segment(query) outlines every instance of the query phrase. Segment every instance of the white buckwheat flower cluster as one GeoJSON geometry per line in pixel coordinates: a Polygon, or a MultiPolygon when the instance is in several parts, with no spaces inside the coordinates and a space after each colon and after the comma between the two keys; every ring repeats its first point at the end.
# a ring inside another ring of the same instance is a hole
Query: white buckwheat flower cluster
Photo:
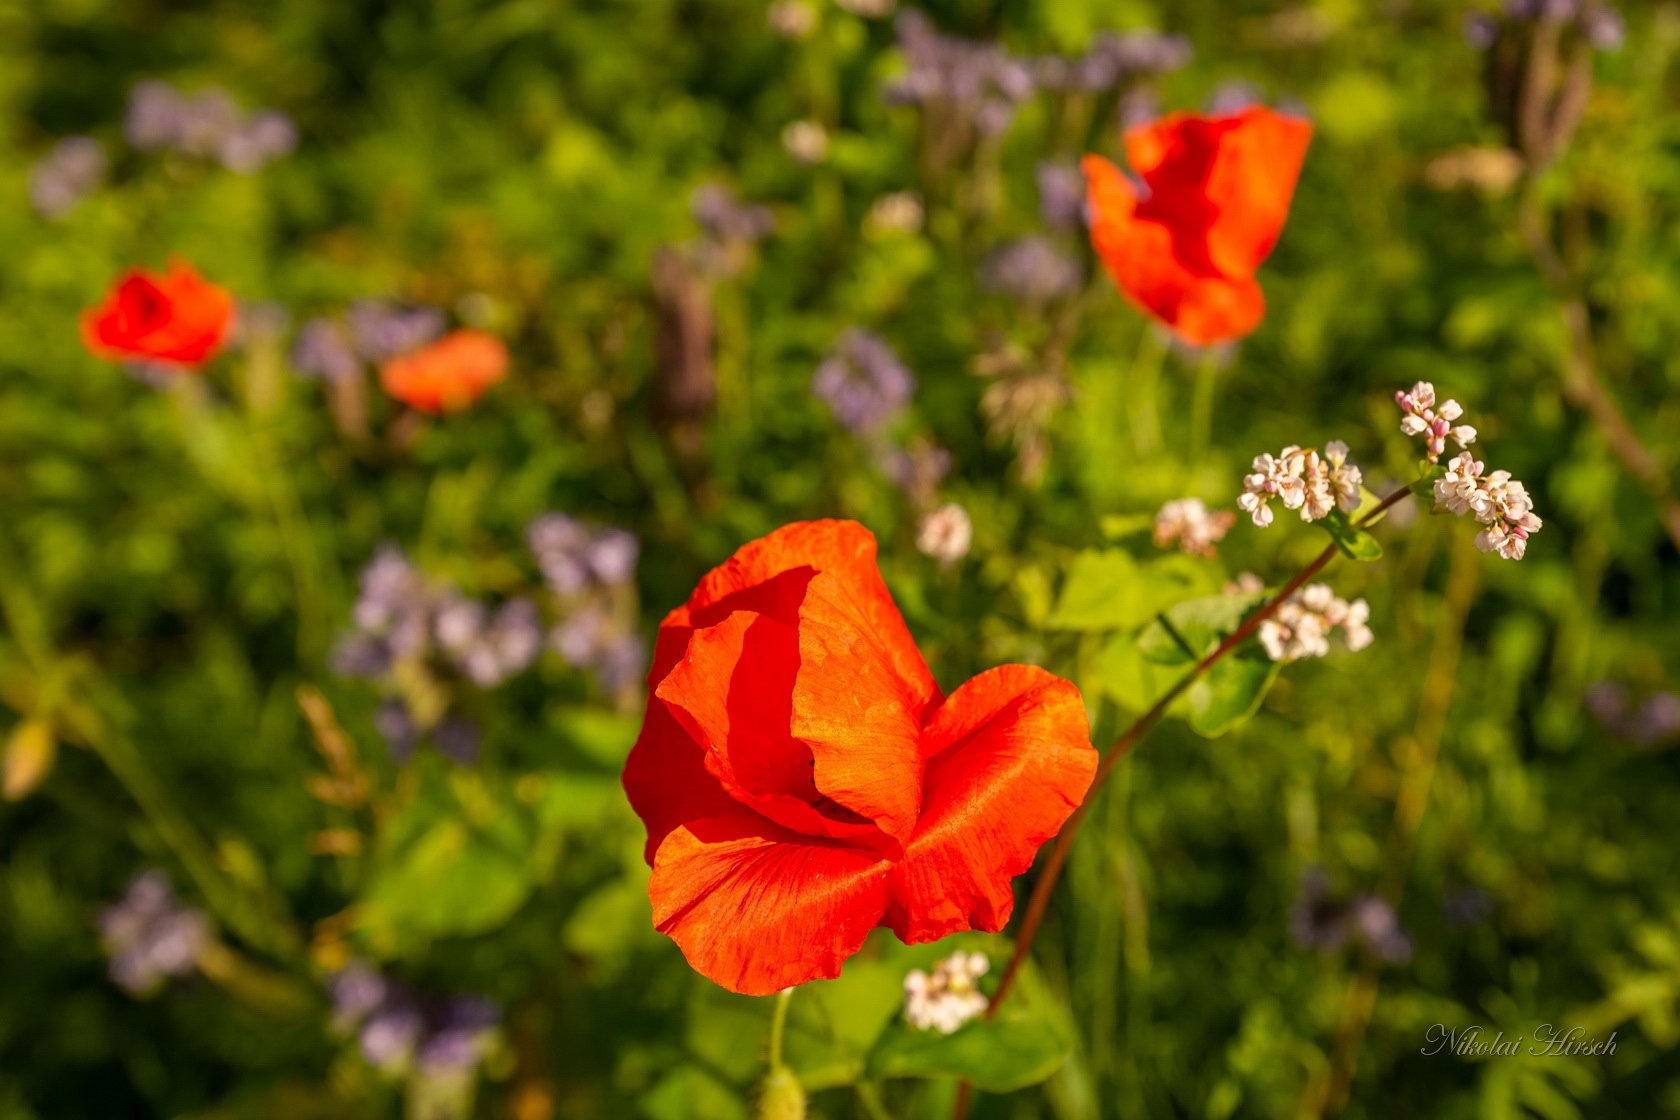
{"type": "Polygon", "coordinates": [[[1328,585],[1320,583],[1307,586],[1285,601],[1270,619],[1263,621],[1258,631],[1259,640],[1272,660],[1282,662],[1326,656],[1330,651],[1329,639],[1335,629],[1341,629],[1343,642],[1349,650],[1357,652],[1371,644],[1374,635],[1368,625],[1369,607],[1363,598],[1348,602],[1337,597],[1328,585]]]}
{"type": "Polygon", "coordinates": [[[1428,462],[1436,463],[1444,450],[1446,439],[1450,436],[1461,449],[1476,441],[1477,433],[1474,427],[1462,424],[1454,426],[1452,422],[1460,418],[1464,412],[1456,400],[1446,400],[1437,407],[1435,389],[1430,382],[1418,381],[1409,392],[1399,391],[1394,396],[1404,414],[1401,424],[1401,431],[1410,436],[1422,435],[1426,438],[1428,462]]]}
{"type": "Polygon", "coordinates": [[[1458,515],[1470,514],[1485,527],[1476,537],[1475,544],[1483,552],[1494,552],[1502,558],[1516,560],[1524,558],[1528,537],[1543,526],[1541,519],[1533,513],[1533,504],[1522,483],[1512,478],[1508,471],[1498,470],[1484,474],[1486,465],[1465,451],[1449,462],[1445,475],[1434,482],[1433,488],[1436,505],[1458,515]]]}
{"type": "Polygon", "coordinates": [[[1253,460],[1253,473],[1245,476],[1243,492],[1238,500],[1238,507],[1250,514],[1255,526],[1264,527],[1271,525],[1274,516],[1268,505],[1273,498],[1279,499],[1285,508],[1299,511],[1303,521],[1310,522],[1326,517],[1335,507],[1349,513],[1358,508],[1363,475],[1359,467],[1347,461],[1348,446],[1340,441],[1331,441],[1321,455],[1317,449],[1288,446],[1277,456],[1262,454],[1253,460]]]}
{"type": "Polygon", "coordinates": [[[976,980],[988,971],[989,963],[985,954],[958,952],[936,963],[931,974],[918,969],[907,974],[904,983],[904,1016],[911,1026],[919,1030],[934,1029],[947,1036],[983,1013],[989,1004],[986,996],[978,990],[976,980]]]}
{"type": "MultiPolygon", "coordinates": [[[[1503,470],[1486,472],[1485,464],[1464,450],[1450,460],[1443,475],[1432,483],[1436,506],[1459,516],[1471,515],[1484,527],[1474,542],[1479,549],[1513,561],[1523,558],[1529,536],[1542,527],[1542,521],[1533,511],[1533,504],[1522,483],[1503,470]]],[[[1409,393],[1395,394],[1403,413],[1400,429],[1408,435],[1423,435],[1426,439],[1429,462],[1437,462],[1449,434],[1462,449],[1476,439],[1475,429],[1467,425],[1448,426],[1463,413],[1456,401],[1446,400],[1436,409],[1434,387],[1426,382],[1418,382],[1409,393]]]]}
{"type": "Polygon", "coordinates": [[[1159,547],[1177,546],[1184,553],[1212,558],[1217,555],[1216,543],[1224,538],[1235,522],[1237,516],[1229,510],[1210,511],[1201,499],[1186,498],[1166,502],[1158,512],[1154,524],[1154,542],[1159,547]]]}

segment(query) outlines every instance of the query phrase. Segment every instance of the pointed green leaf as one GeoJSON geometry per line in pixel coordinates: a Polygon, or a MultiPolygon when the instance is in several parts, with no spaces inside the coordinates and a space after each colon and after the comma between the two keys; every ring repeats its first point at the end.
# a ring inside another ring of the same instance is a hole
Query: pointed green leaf
{"type": "Polygon", "coordinates": [[[1189,665],[1209,653],[1227,636],[1238,628],[1246,615],[1267,598],[1265,592],[1217,595],[1181,602],[1164,611],[1138,638],[1138,648],[1147,660],[1163,665],[1189,665]]]}
{"type": "Polygon", "coordinates": [[[1225,734],[1251,717],[1258,709],[1267,691],[1275,679],[1280,666],[1266,657],[1263,651],[1251,648],[1227,656],[1211,667],[1203,678],[1191,687],[1187,696],[1190,726],[1201,735],[1212,738],[1225,734]]]}

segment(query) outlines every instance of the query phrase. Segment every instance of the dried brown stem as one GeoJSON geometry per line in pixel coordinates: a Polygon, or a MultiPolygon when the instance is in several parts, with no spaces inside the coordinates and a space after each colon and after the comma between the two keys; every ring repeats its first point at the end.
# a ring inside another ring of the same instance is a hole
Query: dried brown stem
{"type": "Polygon", "coordinates": [[[1530,179],[1519,207],[1519,229],[1537,268],[1558,297],[1569,340],[1563,373],[1563,394],[1569,402],[1587,413],[1629,475],[1644,489],[1656,507],[1657,516],[1676,547],[1680,549],[1680,506],[1667,470],[1634,431],[1599,374],[1594,353],[1590,312],[1579,284],[1553,242],[1535,183],[1530,179]]]}

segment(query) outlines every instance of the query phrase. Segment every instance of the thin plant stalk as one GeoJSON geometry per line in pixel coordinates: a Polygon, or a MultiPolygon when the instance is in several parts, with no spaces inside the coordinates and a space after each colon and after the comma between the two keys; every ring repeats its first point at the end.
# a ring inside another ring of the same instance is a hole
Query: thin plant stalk
{"type": "MultiPolygon", "coordinates": [[[[1336,557],[1339,547],[1332,542],[1295,575],[1282,588],[1196,664],[1146,711],[1103,753],[1086,796],[1062,828],[1035,883],[1015,939],[1014,950],[986,1010],[985,1018],[993,1018],[1012,990],[1033,945],[1077,833],[1094,798],[1116,766],[1165,715],[1174,702],[1217,663],[1240,646],[1287,601],[1336,557]]],[[[1412,492],[1404,486],[1391,493],[1357,522],[1361,526],[1368,525],[1412,492]]],[[[963,1120],[972,1095],[965,1083],[952,1114],[953,1120],[963,1120]]]]}

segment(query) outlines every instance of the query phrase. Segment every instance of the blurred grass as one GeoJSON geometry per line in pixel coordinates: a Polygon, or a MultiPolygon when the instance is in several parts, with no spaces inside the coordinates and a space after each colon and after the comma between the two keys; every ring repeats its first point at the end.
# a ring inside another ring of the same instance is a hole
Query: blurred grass
{"type": "MultiPolygon", "coordinates": [[[[299,682],[322,687],[394,807],[448,831],[470,797],[540,857],[458,874],[507,902],[463,929],[407,921],[357,947],[444,991],[485,991],[509,1007],[510,1051],[479,1100],[485,1115],[745,1116],[759,1028],[742,1030],[727,1075],[693,1055],[717,996],[648,925],[636,824],[614,784],[636,723],[556,663],[496,694],[479,782],[384,761],[367,689],[332,677],[325,661],[363,563],[388,539],[474,593],[510,593],[529,579],[523,524],[550,507],[637,531],[645,631],[738,543],[800,516],[857,516],[881,537],[883,569],[942,684],[1016,658],[1075,676],[1107,732],[1123,722],[1095,640],[1046,627],[1049,596],[1107,515],[1141,515],[1186,492],[1229,505],[1251,456],[1287,443],[1347,439],[1372,480],[1409,477],[1390,394],[1423,377],[1466,404],[1490,462],[1526,481],[1547,524],[1520,565],[1466,553],[1463,524],[1391,517],[1384,562],[1333,568],[1337,593],[1371,600],[1378,643],[1365,653],[1291,667],[1245,729],[1212,742],[1169,724],[1117,772],[1080,844],[1038,958],[1083,1042],[1046,1089],[980,1102],[983,1116],[1293,1115],[1328,1070],[1359,959],[1313,955],[1288,939],[1289,912],[1303,868],[1320,864],[1348,891],[1399,882],[1415,960],[1383,974],[1351,1088],[1348,1116],[1658,1115],[1680,1108],[1674,740],[1649,749],[1598,728],[1582,699],[1596,681],[1674,690],[1680,566],[1643,493],[1559,390],[1565,338],[1557,307],[1515,232],[1513,196],[1430,186],[1432,159],[1496,142],[1457,2],[929,4],[941,27],[1030,51],[1077,50],[1100,28],[1154,26],[1189,34],[1197,58],[1161,85],[1167,106],[1196,106],[1231,79],[1307,108],[1318,127],[1288,228],[1261,276],[1271,312],[1216,380],[1207,453],[1191,459],[1194,359],[1167,353],[1152,413],[1138,377],[1158,340],[1097,276],[1067,361],[1076,403],[1055,413],[1043,477],[1023,482],[1009,448],[987,437],[971,360],[997,338],[1037,348],[1049,325],[975,284],[979,261],[1002,240],[1038,229],[1035,164],[1118,147],[1111,109],[1070,130],[1034,103],[972,180],[923,176],[914,113],[882,104],[879,83],[899,68],[890,26],[826,6],[812,42],[777,39],[756,2],[124,3],[0,4],[0,569],[8,594],[0,698],[20,721],[51,674],[75,668],[68,696],[120,729],[209,863],[177,885],[221,913],[202,877],[241,898],[281,897],[304,931],[370,897],[422,902],[435,877],[380,896],[360,863],[311,855],[307,838],[334,819],[304,788],[319,763],[293,697],[299,682]],[[203,399],[155,391],[81,352],[74,320],[122,267],[179,253],[246,299],[282,301],[300,318],[364,296],[416,299],[482,314],[515,348],[514,376],[473,411],[428,427],[407,450],[340,440],[317,386],[287,377],[271,410],[246,407],[247,354],[221,363],[203,399]],[[652,254],[696,237],[689,190],[714,178],[774,207],[779,227],[741,277],[716,284],[721,405],[688,455],[649,418],[655,372],[652,254]],[[947,572],[914,551],[915,510],[809,393],[811,371],[840,329],[859,323],[883,333],[919,377],[914,406],[890,434],[950,448],[956,469],[940,491],[974,516],[974,556],[947,572]],[[299,121],[301,150],[254,176],[121,148],[126,90],[144,77],[222,85],[299,121]],[[1481,1064],[1419,1054],[1429,1024],[1494,1023],[1513,1031],[1577,1020],[1620,1035],[1611,1059],[1481,1064]],[[114,153],[114,182],[54,222],[28,211],[26,175],[53,139],[92,133],[114,153]],[[872,201],[904,188],[927,201],[924,233],[861,234],[872,201]],[[834,132],[829,162],[806,170],[782,150],[782,126],[804,117],[834,132]],[[1447,904],[1470,887],[1491,900],[1482,920],[1454,925],[1447,904]],[[1427,786],[1427,811],[1396,826],[1397,800],[1427,786]],[[977,214],[962,201],[995,186],[1002,205],[977,214]]],[[[181,849],[74,733],[37,794],[0,811],[0,1117],[396,1115],[397,1095],[327,1027],[324,1001],[282,1016],[252,1010],[204,978],[137,1002],[106,981],[93,917],[138,866],[181,866],[181,849]]],[[[1584,124],[1543,190],[1583,268],[1604,378],[1671,475],[1680,445],[1680,117],[1673,113],[1680,14],[1659,4],[1632,9],[1626,48],[1603,56],[1584,124]]],[[[1322,544],[1307,531],[1237,527],[1221,562],[1278,580],[1322,544]]],[[[941,1115],[941,1088],[892,1083],[893,1115],[941,1115]]],[[[223,930],[268,967],[291,964],[281,936],[223,930]]],[[[815,1098],[824,1116],[866,1115],[838,1088],[815,1098]]]]}

